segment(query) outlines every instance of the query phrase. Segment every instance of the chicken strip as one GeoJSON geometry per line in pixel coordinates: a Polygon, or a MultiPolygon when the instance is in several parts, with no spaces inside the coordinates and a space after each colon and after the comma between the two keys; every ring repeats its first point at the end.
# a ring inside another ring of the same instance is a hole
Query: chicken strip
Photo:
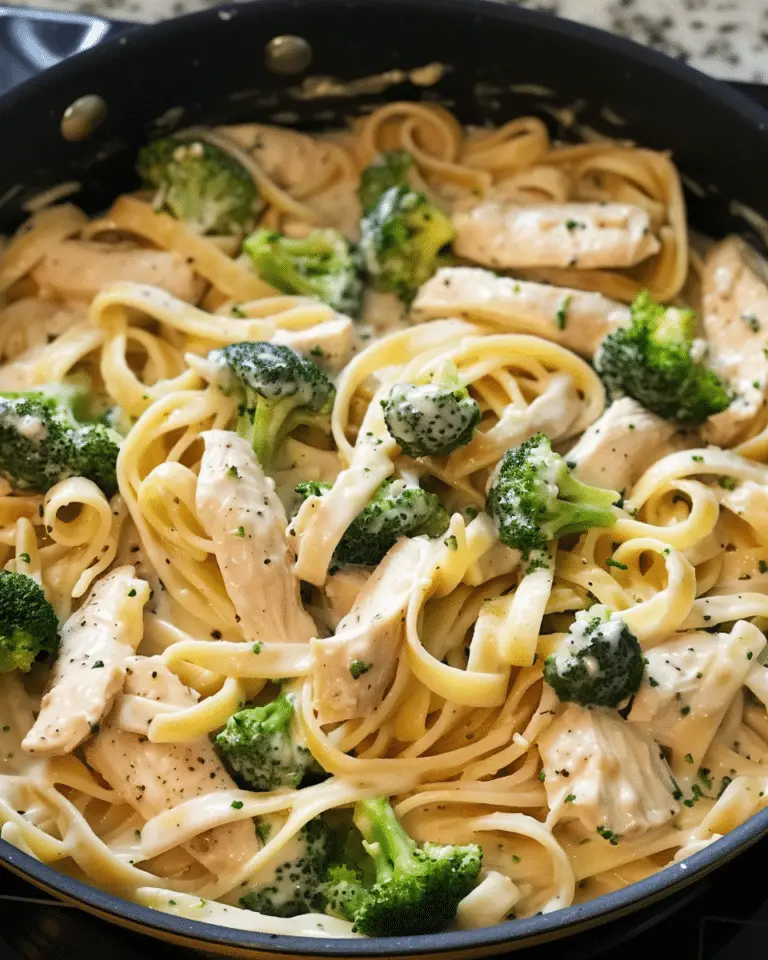
{"type": "Polygon", "coordinates": [[[670,453],[695,445],[694,438],[676,428],[675,424],[648,411],[632,399],[625,397],[613,403],[594,424],[589,427],[567,455],[568,463],[576,463],[575,474],[584,483],[620,491],[628,491],[648,467],[670,453]]]}
{"type": "Polygon", "coordinates": [[[311,675],[313,679],[314,705],[321,723],[337,722],[368,715],[378,707],[392,679],[405,636],[405,618],[409,601],[418,587],[418,571],[430,551],[429,541],[423,538],[403,538],[390,550],[360,593],[354,606],[338,625],[335,636],[311,641],[311,675]]]}
{"type": "Polygon", "coordinates": [[[454,316],[492,325],[503,332],[534,334],[557,343],[591,359],[605,336],[630,322],[629,308],[600,294],[501,277],[481,268],[461,267],[448,267],[440,270],[420,288],[412,307],[412,317],[420,321],[454,316]]]}
{"type": "Polygon", "coordinates": [[[452,248],[456,254],[469,260],[487,266],[506,269],[531,267],[624,268],[636,265],[659,251],[659,241],[651,234],[649,213],[640,207],[616,203],[578,203],[527,205],[491,201],[454,213],[453,222],[457,232],[452,248]]]}
{"type": "Polygon", "coordinates": [[[70,753],[92,733],[111,706],[115,697],[122,689],[128,660],[135,652],[143,636],[143,608],[150,595],[148,583],[135,577],[133,566],[124,566],[102,576],[95,584],[83,605],[71,615],[62,628],[60,648],[53,668],[48,690],[43,696],[39,716],[21,744],[26,752],[46,756],[58,756],[70,753]]]}
{"type": "Polygon", "coordinates": [[[30,274],[45,296],[91,301],[100,291],[119,281],[127,281],[154,285],[183,300],[193,303],[198,301],[204,286],[186,259],[176,252],[136,248],[126,244],[112,244],[75,240],[65,240],[53,247],[30,274]]]}
{"type": "MultiPolygon", "coordinates": [[[[121,798],[146,820],[187,800],[220,791],[236,789],[236,785],[224,767],[209,739],[204,737],[183,743],[153,743],[145,736],[125,731],[110,723],[85,747],[87,761],[121,798]]],[[[184,846],[185,850],[214,875],[218,877],[234,872],[258,852],[261,846],[252,821],[246,820],[214,828],[199,835],[184,846]]],[[[133,665],[131,693],[146,696],[164,689],[174,690],[178,701],[179,684],[155,658],[149,658],[153,661],[150,676],[156,682],[153,686],[137,663],[133,665]]],[[[181,708],[194,705],[196,699],[189,690],[184,702],[176,703],[181,708]]]]}
{"type": "Polygon", "coordinates": [[[731,237],[713,246],[706,257],[703,279],[703,326],[710,349],[710,362],[717,373],[733,387],[736,397],[726,410],[711,417],[701,431],[707,442],[723,447],[732,446],[764,406],[768,392],[768,281],[766,266],[740,238],[731,237]]]}
{"type": "Polygon", "coordinates": [[[197,486],[196,502],[199,518],[212,541],[225,586],[248,639],[279,642],[306,642],[317,632],[314,622],[302,606],[298,581],[293,572],[293,555],[287,543],[285,534],[287,522],[283,506],[276,494],[274,481],[265,475],[252,449],[246,441],[229,431],[213,430],[202,434],[205,445],[197,486]]]}
{"type": "Polygon", "coordinates": [[[579,819],[589,834],[599,833],[606,839],[637,835],[668,823],[680,810],[674,795],[674,784],[669,770],[654,741],[628,723],[615,711],[597,708],[588,709],[571,703],[546,730],[538,742],[543,765],[543,778],[550,810],[557,819],[579,819]]]}
{"type": "Polygon", "coordinates": [[[629,721],[670,749],[673,773],[680,784],[695,779],[707,750],[731,703],[740,690],[766,643],[764,634],[748,621],[738,621],[729,633],[710,634],[699,630],[681,633],[644,652],[648,682],[643,684],[633,700],[629,721]]]}

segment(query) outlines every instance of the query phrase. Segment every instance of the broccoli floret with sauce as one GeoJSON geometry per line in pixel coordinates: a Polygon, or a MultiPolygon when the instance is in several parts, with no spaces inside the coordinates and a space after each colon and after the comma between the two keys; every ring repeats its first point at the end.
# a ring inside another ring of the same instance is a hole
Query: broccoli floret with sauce
{"type": "Polygon", "coordinates": [[[695,357],[693,349],[696,324],[694,311],[668,308],[653,301],[649,292],[644,290],[632,304],[630,327],[615,330],[602,341],[595,359],[595,365],[612,399],[629,396],[647,409],[682,426],[693,426],[702,423],[710,416],[726,409],[731,401],[727,388],[715,373],[695,357]]]}
{"type": "Polygon", "coordinates": [[[196,233],[241,236],[254,228],[262,206],[257,188],[251,175],[237,160],[215,145],[198,141],[187,141],[171,137],[156,140],[139,150],[136,169],[144,185],[155,189],[154,208],[170,214],[196,233]]]}
{"type": "MultiPolygon", "coordinates": [[[[333,559],[340,564],[377,565],[401,536],[412,537],[423,535],[436,537],[444,533],[449,524],[449,517],[437,496],[419,487],[409,485],[402,479],[387,478],[379,487],[373,497],[348,528],[334,552],[333,559]]],[[[313,495],[322,496],[330,489],[330,485],[316,482],[298,484],[295,491],[305,498],[313,495]]]]}
{"type": "Polygon", "coordinates": [[[455,236],[455,230],[449,218],[423,195],[403,184],[386,190],[364,215],[361,222],[359,248],[365,269],[375,289],[395,293],[405,304],[410,304],[418,290],[448,258],[444,250],[455,236]]]}
{"type": "Polygon", "coordinates": [[[313,362],[287,347],[266,342],[245,341],[214,350],[208,355],[213,371],[214,380],[223,392],[236,398],[239,404],[236,432],[251,444],[263,468],[270,467],[284,439],[300,425],[311,425],[327,429],[335,395],[334,385],[313,362]]]}
{"type": "Polygon", "coordinates": [[[281,787],[299,787],[306,776],[322,771],[308,748],[299,741],[294,725],[295,696],[281,693],[276,699],[264,706],[245,708],[232,715],[214,741],[216,748],[233,775],[249,789],[266,792],[281,787]]]}
{"type": "Polygon", "coordinates": [[[393,386],[388,396],[381,402],[387,427],[405,454],[412,457],[436,456],[448,454],[471,441],[481,417],[480,407],[461,384],[455,369],[443,370],[438,380],[424,384],[397,383],[393,386]]]}
{"type": "Polygon", "coordinates": [[[398,150],[384,153],[364,170],[361,176],[358,194],[363,212],[367,213],[375,206],[386,191],[394,187],[403,186],[408,186],[408,175],[413,166],[413,157],[406,151],[398,150]]]}
{"type": "Polygon", "coordinates": [[[16,670],[29,672],[35,660],[43,654],[52,654],[57,650],[59,639],[59,623],[53,608],[46,599],[42,589],[35,579],[24,574],[0,570],[0,673],[16,670]]]}
{"type": "Polygon", "coordinates": [[[550,440],[541,433],[506,453],[500,462],[489,486],[486,503],[486,511],[496,524],[500,540],[509,547],[520,551],[533,567],[539,565],[546,552],[548,542],[568,534],[578,533],[593,527],[610,527],[616,520],[612,506],[619,498],[619,492],[594,487],[578,481],[571,473],[565,460],[552,450],[550,440]]]}
{"type": "Polygon", "coordinates": [[[341,233],[332,229],[317,229],[302,238],[290,238],[274,231],[260,229],[245,240],[244,249],[251,259],[262,279],[283,292],[314,297],[340,312],[353,317],[359,315],[362,292],[362,283],[359,276],[359,262],[349,243],[341,233]]]}
{"type": "Polygon", "coordinates": [[[240,898],[239,903],[243,908],[270,916],[288,918],[315,911],[320,908],[322,901],[320,890],[327,870],[332,844],[331,831],[321,819],[315,818],[307,823],[298,834],[295,844],[291,844],[291,858],[281,862],[275,867],[271,877],[264,883],[259,885],[240,898]]]}
{"type": "Polygon", "coordinates": [[[0,473],[15,491],[45,493],[58,482],[73,477],[84,477],[94,482],[109,497],[117,491],[116,466],[120,436],[103,424],[79,422],[76,414],[83,415],[87,407],[86,399],[79,390],[65,386],[41,387],[32,392],[0,393],[0,473]]]}
{"type": "Polygon", "coordinates": [[[644,656],[639,642],[622,619],[615,617],[604,607],[596,605],[587,611],[579,611],[570,629],[568,638],[557,652],[547,657],[544,668],[544,679],[554,690],[561,701],[570,701],[586,706],[616,707],[639,689],[644,674],[644,656]]]}
{"type": "Polygon", "coordinates": [[[475,887],[482,864],[482,849],[476,845],[459,846],[430,843],[419,845],[410,837],[398,820],[388,799],[380,797],[361,801],[356,805],[354,819],[375,870],[373,882],[366,882],[364,874],[357,865],[335,864],[330,867],[323,889],[327,913],[353,921],[355,931],[370,936],[407,936],[441,931],[454,919],[458,903],[475,887]]]}

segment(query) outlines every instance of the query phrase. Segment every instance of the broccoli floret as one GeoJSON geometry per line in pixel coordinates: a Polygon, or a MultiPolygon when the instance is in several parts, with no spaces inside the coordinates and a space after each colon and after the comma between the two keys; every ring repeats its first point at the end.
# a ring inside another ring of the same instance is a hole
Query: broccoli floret
{"type": "Polygon", "coordinates": [[[238,901],[241,907],[266,915],[285,918],[297,916],[319,909],[322,902],[320,891],[327,869],[331,846],[330,830],[320,818],[314,818],[303,827],[298,837],[300,850],[297,856],[278,865],[269,881],[252,889],[238,901]]]}
{"type": "Polygon", "coordinates": [[[602,341],[595,359],[595,365],[611,397],[629,396],[650,411],[684,426],[696,425],[727,408],[731,400],[727,388],[714,372],[692,356],[696,319],[694,311],[669,309],[654,302],[647,290],[638,295],[631,308],[631,323],[628,328],[616,330],[602,341]]]}
{"type": "Polygon", "coordinates": [[[266,342],[245,341],[212,351],[208,358],[215,367],[217,384],[225,394],[235,396],[239,403],[237,432],[251,444],[265,470],[271,465],[284,439],[298,426],[309,423],[326,429],[335,397],[335,387],[313,362],[287,347],[266,342]]]}
{"type": "Polygon", "coordinates": [[[428,843],[418,846],[400,824],[387,797],[359,801],[355,809],[355,823],[363,836],[365,849],[373,860],[375,871],[374,883],[366,886],[359,870],[342,865],[330,867],[323,889],[327,913],[352,920],[355,930],[369,936],[414,935],[441,931],[454,918],[458,904],[475,886],[482,863],[482,849],[476,845],[459,846],[428,843]]]}
{"type": "Polygon", "coordinates": [[[392,187],[408,185],[408,175],[413,166],[413,157],[407,151],[399,150],[389,152],[382,155],[364,170],[361,176],[358,194],[363,212],[367,213],[377,204],[383,194],[392,187]]]}
{"type": "Polygon", "coordinates": [[[219,753],[236,778],[252,790],[267,791],[282,787],[299,787],[306,775],[322,771],[307,747],[298,742],[292,727],[293,723],[295,699],[294,695],[281,693],[276,699],[264,706],[243,709],[231,716],[214,741],[219,753]]]}
{"type": "MultiPolygon", "coordinates": [[[[379,487],[371,500],[349,526],[334,552],[333,559],[342,564],[377,565],[401,536],[413,537],[422,535],[436,537],[444,533],[449,524],[449,517],[437,496],[417,487],[409,486],[403,479],[387,478],[379,487]]],[[[322,496],[332,487],[328,484],[310,482],[299,484],[295,490],[303,497],[322,496]]]]}
{"type": "Polygon", "coordinates": [[[500,540],[511,548],[518,549],[534,568],[543,558],[548,542],[566,534],[577,533],[592,527],[609,527],[616,521],[611,507],[619,498],[618,492],[585,485],[572,476],[565,460],[551,449],[550,439],[539,433],[504,455],[491,481],[486,502],[486,510],[496,524],[500,540]]]}
{"type": "Polygon", "coordinates": [[[120,436],[102,424],[81,424],[73,413],[82,409],[84,405],[82,394],[65,386],[60,388],[40,388],[35,391],[15,393],[0,393],[0,473],[16,491],[45,493],[58,482],[70,477],[81,476],[92,480],[108,497],[117,491],[116,466],[120,436]]]}
{"type": "Polygon", "coordinates": [[[262,207],[257,188],[250,173],[225,151],[211,144],[195,141],[185,141],[174,138],[162,138],[154,141],[140,150],[137,159],[137,171],[144,184],[155,189],[154,207],[166,211],[198,234],[241,235],[253,229],[262,207]]]}
{"type": "Polygon", "coordinates": [[[443,370],[437,381],[418,385],[403,383],[395,384],[386,398],[381,402],[387,427],[405,454],[414,457],[434,456],[447,454],[471,441],[476,427],[482,417],[480,407],[461,384],[456,371],[449,368],[443,370]]]}
{"type": "Polygon", "coordinates": [[[59,637],[59,624],[53,608],[46,599],[43,591],[36,580],[24,574],[0,571],[0,672],[9,672],[17,669],[27,673],[38,656],[44,653],[54,653],[58,647],[59,637]]]}
{"type": "Polygon", "coordinates": [[[365,270],[377,290],[395,292],[403,302],[409,305],[420,286],[430,278],[441,263],[448,262],[442,251],[454,239],[455,233],[451,220],[423,195],[404,185],[391,187],[383,193],[376,204],[364,215],[360,227],[360,249],[365,270]]]}
{"type": "Polygon", "coordinates": [[[544,680],[554,689],[560,701],[571,701],[586,706],[616,707],[639,689],[644,674],[644,658],[640,643],[622,619],[612,617],[610,611],[597,604],[588,611],[579,611],[570,629],[568,639],[560,650],[546,658],[544,669],[544,680]]]}
{"type": "Polygon", "coordinates": [[[299,239],[287,237],[274,231],[260,229],[245,240],[244,249],[253,262],[263,280],[282,291],[291,294],[304,295],[316,298],[342,313],[354,317],[359,314],[362,292],[362,283],[359,276],[359,263],[349,243],[341,233],[332,229],[318,229],[299,239]]]}

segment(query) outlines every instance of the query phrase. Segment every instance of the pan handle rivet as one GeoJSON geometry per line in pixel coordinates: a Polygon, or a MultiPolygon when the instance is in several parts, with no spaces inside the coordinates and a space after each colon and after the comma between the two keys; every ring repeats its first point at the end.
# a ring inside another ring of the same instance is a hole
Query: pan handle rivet
{"type": "Polygon", "coordinates": [[[98,95],[86,95],[74,101],[65,111],[62,117],[60,128],[63,138],[69,141],[82,141],[88,139],[105,118],[107,113],[107,105],[104,99],[98,95]]]}
{"type": "Polygon", "coordinates": [[[273,73],[285,75],[295,75],[307,69],[312,62],[313,54],[312,48],[308,41],[302,37],[293,35],[282,35],[275,37],[266,44],[265,51],[265,59],[267,68],[273,73]]]}

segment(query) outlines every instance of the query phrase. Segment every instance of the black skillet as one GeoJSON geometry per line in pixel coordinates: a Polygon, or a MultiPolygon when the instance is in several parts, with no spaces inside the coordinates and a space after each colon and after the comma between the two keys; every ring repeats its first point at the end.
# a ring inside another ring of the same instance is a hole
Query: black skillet
{"type": "MultiPolygon", "coordinates": [[[[499,123],[524,113],[539,113],[560,137],[574,137],[555,117],[556,107],[575,107],[580,124],[672,153],[692,188],[688,196],[691,223],[714,237],[737,229],[759,244],[764,240],[731,202],[736,201],[768,219],[768,113],[731,89],[661,55],[599,31],[511,6],[473,0],[261,0],[254,4],[221,7],[151,27],[127,31],[49,69],[0,98],[0,230],[14,226],[23,216],[23,202],[43,189],[72,179],[83,185],[75,200],[92,212],[105,208],[118,193],[137,186],[132,166],[137,146],[158,130],[193,124],[254,120],[289,123],[312,129],[332,126],[374,104],[395,99],[429,99],[445,103],[467,123],[499,123]],[[349,80],[398,68],[407,70],[437,61],[449,66],[440,83],[429,88],[401,82],[376,95],[305,100],[295,93],[310,74],[349,80]],[[61,119],[72,103],[91,94],[103,98],[107,113],[84,140],[69,141],[61,135],[61,119]]],[[[388,940],[324,940],[249,933],[171,917],[127,902],[69,878],[0,841],[0,862],[35,884],[106,919],[165,940],[235,956],[394,957],[473,957],[550,941],[625,915],[669,896],[728,861],[768,833],[768,809],[700,853],[633,886],[582,905],[481,930],[388,940]]],[[[33,56],[44,57],[34,35],[20,44],[26,49],[17,64],[6,60],[0,67],[18,81],[33,56]]],[[[107,35],[115,29],[98,23],[88,28],[107,35]]]]}

